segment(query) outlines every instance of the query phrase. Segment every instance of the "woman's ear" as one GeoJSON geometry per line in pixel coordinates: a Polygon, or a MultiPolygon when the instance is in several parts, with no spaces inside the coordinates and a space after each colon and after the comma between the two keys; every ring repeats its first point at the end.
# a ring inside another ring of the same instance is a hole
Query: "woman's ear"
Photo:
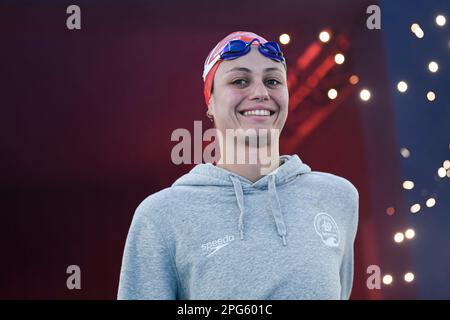
{"type": "Polygon", "coordinates": [[[212,100],[210,97],[210,102],[208,106],[208,111],[207,109],[206,115],[211,121],[212,123],[214,120],[214,107],[212,102],[211,104],[212,100]]]}
{"type": "Polygon", "coordinates": [[[208,112],[207,112],[210,116],[214,116],[215,108],[215,104],[214,95],[211,95],[209,101],[208,112]]]}

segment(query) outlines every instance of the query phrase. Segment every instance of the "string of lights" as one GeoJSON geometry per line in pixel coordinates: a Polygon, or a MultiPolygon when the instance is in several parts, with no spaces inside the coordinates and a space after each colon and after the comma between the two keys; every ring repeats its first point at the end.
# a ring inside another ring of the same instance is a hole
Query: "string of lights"
{"type": "MultiPolygon", "coordinates": [[[[438,186],[435,184],[434,189],[430,194],[433,196],[422,194],[422,199],[409,204],[409,212],[415,215],[420,214],[422,207],[433,208],[436,204],[439,195],[438,186]]],[[[393,236],[393,240],[395,244],[399,245],[407,241],[412,241],[416,235],[416,230],[408,226],[404,231],[398,230],[393,236]]],[[[443,160],[442,165],[435,172],[434,177],[440,177],[433,180],[439,183],[443,183],[443,179],[450,176],[450,160],[443,160]]],[[[410,28],[412,33],[417,39],[421,39],[425,37],[425,32],[419,23],[413,23],[410,28]]],[[[431,59],[425,67],[431,75],[440,71],[439,62],[431,59]]],[[[400,94],[407,94],[409,89],[408,82],[404,79],[398,81],[396,86],[397,90],[400,94]]],[[[436,101],[438,95],[435,91],[427,88],[424,98],[428,103],[432,103],[436,101]]],[[[412,180],[404,180],[401,187],[407,192],[418,187],[412,180]]],[[[446,17],[439,13],[435,18],[435,23],[437,27],[444,27],[446,24],[446,17]]],[[[412,151],[404,146],[400,150],[400,154],[403,159],[407,159],[412,157],[412,151]]],[[[416,274],[408,270],[403,275],[404,281],[409,283],[415,280],[416,274]]],[[[394,276],[387,272],[382,279],[383,284],[390,285],[394,282],[394,276]]],[[[393,216],[396,211],[393,206],[386,208],[386,215],[393,216]]],[[[449,48],[450,50],[450,41],[449,48]]]]}

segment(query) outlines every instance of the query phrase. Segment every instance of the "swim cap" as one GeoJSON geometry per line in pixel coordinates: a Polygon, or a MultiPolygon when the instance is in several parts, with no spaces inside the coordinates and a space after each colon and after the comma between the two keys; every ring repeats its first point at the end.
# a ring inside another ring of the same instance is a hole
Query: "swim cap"
{"type": "Polygon", "coordinates": [[[221,40],[210,52],[204,63],[203,75],[204,87],[204,95],[207,108],[209,108],[209,99],[210,99],[213,82],[216,71],[221,61],[220,56],[223,50],[228,43],[233,40],[242,40],[245,42],[249,42],[254,39],[258,39],[262,45],[268,41],[255,33],[242,31],[237,31],[230,34],[221,40]]]}

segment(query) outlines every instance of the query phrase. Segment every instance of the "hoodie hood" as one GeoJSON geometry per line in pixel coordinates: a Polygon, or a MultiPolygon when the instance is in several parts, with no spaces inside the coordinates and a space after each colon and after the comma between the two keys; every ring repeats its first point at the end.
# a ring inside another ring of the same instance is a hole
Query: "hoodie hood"
{"type": "Polygon", "coordinates": [[[283,245],[287,245],[287,236],[285,220],[281,211],[279,198],[277,192],[277,187],[289,182],[294,179],[299,175],[311,172],[311,168],[302,162],[298,155],[280,155],[281,165],[269,174],[264,176],[257,181],[253,182],[237,174],[216,166],[210,163],[197,165],[187,174],[181,177],[173,183],[172,187],[183,186],[221,186],[225,188],[233,188],[239,210],[238,229],[241,240],[244,240],[245,198],[245,194],[252,189],[259,189],[268,193],[268,197],[270,201],[270,207],[274,220],[278,234],[281,238],[283,245]]]}

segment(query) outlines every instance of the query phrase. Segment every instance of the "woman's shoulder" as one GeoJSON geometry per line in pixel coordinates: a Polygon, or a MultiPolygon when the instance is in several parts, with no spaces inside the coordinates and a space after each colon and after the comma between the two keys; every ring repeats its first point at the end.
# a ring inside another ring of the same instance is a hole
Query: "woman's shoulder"
{"type": "Polygon", "coordinates": [[[318,171],[312,171],[308,174],[311,180],[313,179],[322,187],[332,188],[333,190],[342,192],[348,194],[350,194],[358,199],[359,195],[358,190],[352,182],[346,178],[331,173],[318,171]]]}
{"type": "Polygon", "coordinates": [[[161,220],[167,217],[172,205],[177,197],[177,191],[170,187],[168,187],[161,190],[151,194],[145,197],[138,205],[135,210],[135,217],[140,219],[156,221],[157,220],[161,220]]]}

